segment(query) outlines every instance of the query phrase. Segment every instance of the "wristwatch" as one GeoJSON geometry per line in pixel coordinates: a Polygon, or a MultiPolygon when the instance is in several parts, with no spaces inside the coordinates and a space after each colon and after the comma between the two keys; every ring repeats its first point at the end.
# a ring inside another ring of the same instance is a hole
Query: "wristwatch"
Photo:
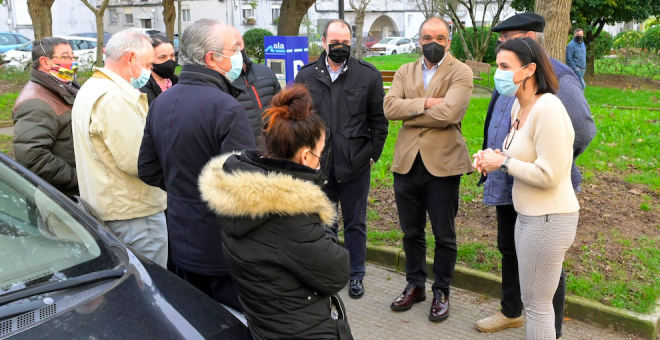
{"type": "Polygon", "coordinates": [[[510,157],[506,157],[505,161],[500,165],[500,170],[504,173],[508,173],[508,165],[511,158],[510,157]]]}

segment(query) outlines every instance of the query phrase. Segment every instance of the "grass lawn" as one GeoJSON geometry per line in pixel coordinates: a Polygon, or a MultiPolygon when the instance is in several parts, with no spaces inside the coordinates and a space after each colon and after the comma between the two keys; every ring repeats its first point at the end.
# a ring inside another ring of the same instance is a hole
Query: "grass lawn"
{"type": "MultiPolygon", "coordinates": [[[[580,224],[575,244],[568,253],[565,268],[568,275],[568,289],[570,293],[617,307],[642,312],[652,311],[660,294],[660,173],[658,162],[660,158],[660,111],[642,110],[628,110],[602,107],[603,103],[625,106],[660,107],[657,99],[660,93],[652,91],[638,91],[591,87],[586,91],[599,132],[585,153],[577,161],[584,174],[583,192],[579,197],[582,208],[580,224]]],[[[496,247],[496,224],[494,211],[480,203],[483,189],[476,187],[478,175],[463,176],[461,186],[461,207],[457,218],[458,262],[470,268],[499,274],[501,270],[501,257],[496,247]]],[[[368,241],[373,244],[384,244],[401,247],[402,234],[399,229],[395,203],[393,197],[391,166],[394,144],[401,122],[392,122],[382,157],[372,170],[372,187],[368,215],[369,224],[368,241]]],[[[483,126],[489,98],[472,98],[463,125],[463,133],[472,154],[482,146],[483,126]]],[[[435,244],[430,228],[426,228],[428,252],[432,256],[435,244]]]]}
{"type": "Polygon", "coordinates": [[[15,102],[18,96],[18,93],[14,92],[12,93],[8,93],[0,94],[0,125],[4,125],[7,123],[12,124],[12,110],[15,102]]]}

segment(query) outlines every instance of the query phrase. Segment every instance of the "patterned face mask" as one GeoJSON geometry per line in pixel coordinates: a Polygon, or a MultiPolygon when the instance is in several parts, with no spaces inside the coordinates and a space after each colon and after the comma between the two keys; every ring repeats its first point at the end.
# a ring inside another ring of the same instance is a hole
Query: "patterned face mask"
{"type": "Polygon", "coordinates": [[[59,80],[65,83],[71,82],[71,81],[75,80],[75,77],[78,71],[78,65],[77,61],[72,63],[64,63],[59,65],[55,64],[51,67],[50,74],[59,80]]]}

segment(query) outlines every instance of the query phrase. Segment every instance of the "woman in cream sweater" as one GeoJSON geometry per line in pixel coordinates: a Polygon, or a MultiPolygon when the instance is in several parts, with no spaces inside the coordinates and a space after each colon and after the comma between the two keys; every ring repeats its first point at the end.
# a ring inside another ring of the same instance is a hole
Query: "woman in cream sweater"
{"type": "Polygon", "coordinates": [[[574,133],[570,118],[561,102],[555,95],[558,89],[558,82],[546,53],[532,38],[510,40],[500,45],[497,52],[498,69],[495,75],[496,90],[502,95],[516,98],[511,114],[513,123],[502,148],[497,150],[487,149],[474,155],[476,170],[485,174],[495,171],[503,171],[514,177],[513,194],[514,207],[518,213],[515,234],[516,249],[518,258],[522,300],[527,314],[527,339],[555,340],[555,333],[552,300],[560,278],[565,253],[574,241],[579,214],[579,205],[572,186],[570,176],[573,151],[574,133]]]}

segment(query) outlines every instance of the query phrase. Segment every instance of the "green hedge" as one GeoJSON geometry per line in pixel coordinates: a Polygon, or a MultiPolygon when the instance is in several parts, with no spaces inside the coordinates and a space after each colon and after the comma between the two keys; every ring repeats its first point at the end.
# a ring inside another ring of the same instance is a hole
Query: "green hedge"
{"type": "Polygon", "coordinates": [[[254,28],[254,29],[247,30],[243,36],[246,52],[247,55],[256,58],[258,63],[261,63],[264,59],[264,36],[273,36],[273,33],[266,29],[254,28]]]}
{"type": "Polygon", "coordinates": [[[638,31],[623,31],[616,35],[614,42],[614,49],[623,49],[632,47],[636,48],[640,47],[640,41],[644,35],[644,34],[638,31]]]}
{"type": "MultiPolygon", "coordinates": [[[[454,57],[461,60],[465,60],[466,58],[461,41],[461,37],[459,32],[454,32],[451,44],[451,52],[454,57]]],[[[495,49],[496,43],[499,38],[499,33],[493,32],[489,43],[488,49],[484,57],[483,62],[488,63],[493,63],[496,59],[495,49]]],[[[468,37],[468,41],[466,43],[470,51],[474,56],[475,54],[472,47],[471,40],[475,35],[475,29],[469,26],[463,34],[467,33],[468,37]]],[[[483,27],[484,34],[487,34],[490,27],[483,27]]]]}
{"type": "Polygon", "coordinates": [[[614,39],[611,34],[603,31],[599,35],[596,40],[591,43],[591,53],[594,55],[595,59],[599,59],[606,55],[613,48],[614,44],[614,39]]]}
{"type": "Polygon", "coordinates": [[[657,25],[645,31],[644,35],[640,41],[640,47],[645,49],[660,50],[660,25],[657,25]]]}

